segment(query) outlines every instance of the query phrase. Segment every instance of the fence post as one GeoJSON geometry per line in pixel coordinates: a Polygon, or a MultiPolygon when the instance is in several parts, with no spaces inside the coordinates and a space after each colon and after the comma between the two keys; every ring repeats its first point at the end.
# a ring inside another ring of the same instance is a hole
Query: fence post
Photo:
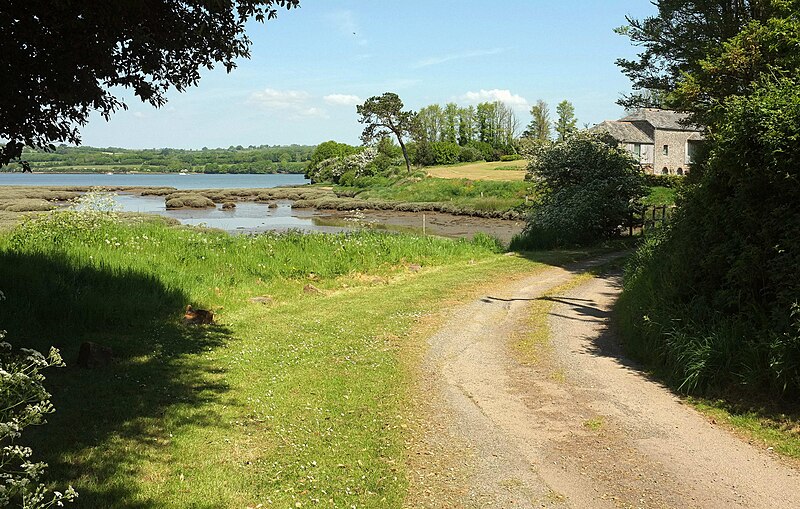
{"type": "Polygon", "coordinates": [[[634,232],[634,213],[632,207],[629,211],[629,236],[632,237],[634,232]]]}

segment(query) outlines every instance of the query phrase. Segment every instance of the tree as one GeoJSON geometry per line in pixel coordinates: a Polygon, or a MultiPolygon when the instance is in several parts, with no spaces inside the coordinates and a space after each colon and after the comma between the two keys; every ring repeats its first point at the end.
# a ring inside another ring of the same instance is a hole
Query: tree
{"type": "Polygon", "coordinates": [[[23,146],[54,149],[54,142],[80,143],[79,127],[85,125],[91,112],[96,110],[107,120],[118,109],[127,109],[127,105],[115,95],[114,89],[130,88],[138,98],[156,107],[164,106],[169,89],[182,91],[199,83],[201,67],[209,69],[220,63],[229,73],[236,65],[236,59],[249,57],[250,42],[245,33],[246,22],[251,19],[261,22],[276,17],[278,8],[290,9],[299,6],[299,0],[235,0],[219,1],[191,0],[151,0],[147,2],[117,2],[107,5],[94,2],[53,2],[46,0],[12,0],[1,4],[0,16],[4,21],[3,36],[0,40],[0,73],[6,78],[0,81],[0,139],[9,140],[0,150],[0,166],[20,157],[23,146]]]}
{"type": "MultiPolygon", "coordinates": [[[[670,93],[676,88],[683,75],[698,70],[704,59],[719,52],[723,42],[737,35],[745,25],[754,20],[765,21],[784,5],[791,2],[780,0],[656,0],[658,14],[641,20],[626,17],[627,25],[615,29],[617,33],[629,37],[632,43],[643,48],[637,60],[618,59],[617,64],[630,79],[635,90],[648,90],[658,93],[670,93]]],[[[622,97],[617,103],[629,109],[646,105],[641,102],[642,96],[636,94],[622,97]]]]}
{"type": "Polygon", "coordinates": [[[370,97],[361,105],[357,105],[357,112],[360,116],[359,123],[366,124],[361,136],[362,142],[367,145],[390,134],[396,137],[401,148],[408,172],[412,172],[407,149],[403,139],[412,135],[414,131],[416,114],[412,111],[403,111],[404,106],[397,94],[387,92],[382,95],[370,97]]]}
{"type": "Polygon", "coordinates": [[[645,178],[638,164],[625,149],[618,147],[616,142],[605,135],[581,131],[559,142],[536,145],[527,169],[527,179],[533,182],[538,199],[529,217],[522,243],[529,247],[548,247],[590,244],[619,235],[629,215],[631,204],[646,194],[645,178]]]}
{"type": "Polygon", "coordinates": [[[447,103],[443,110],[443,120],[441,140],[452,143],[457,143],[458,121],[458,117],[459,107],[454,103],[447,103]]]}
{"type": "Polygon", "coordinates": [[[433,104],[420,109],[416,116],[416,122],[414,136],[416,142],[423,143],[429,143],[441,140],[444,121],[444,116],[441,106],[437,104],[433,104]]]}
{"type": "Polygon", "coordinates": [[[309,163],[306,171],[306,175],[310,175],[316,170],[318,165],[323,161],[331,158],[340,157],[344,157],[356,153],[358,149],[350,145],[343,143],[339,143],[331,140],[319,144],[314,150],[311,155],[309,163]]]}
{"type": "Polygon", "coordinates": [[[464,146],[475,139],[475,110],[474,106],[467,106],[469,107],[459,108],[458,113],[458,141],[459,145],[464,146]]]}
{"type": "MultiPolygon", "coordinates": [[[[796,49],[800,43],[800,3],[796,0],[761,1],[731,36],[710,48],[669,89],[672,99],[708,127],[707,140],[708,157],[692,165],[692,185],[683,191],[681,203],[667,229],[647,239],[630,263],[619,307],[624,336],[631,352],[665,372],[670,382],[684,392],[725,391],[739,397],[744,392],[753,400],[769,395],[796,402],[800,394],[800,214],[797,207],[800,199],[800,57],[796,49]]],[[[653,53],[653,58],[670,59],[670,55],[653,53]]],[[[741,2],[742,6],[753,6],[756,2],[741,2]]]]}
{"type": "Polygon", "coordinates": [[[558,116],[555,127],[558,141],[564,141],[568,135],[577,129],[577,120],[574,113],[575,112],[574,107],[569,101],[565,100],[558,104],[556,109],[558,116]]]}
{"type": "Polygon", "coordinates": [[[683,109],[692,112],[694,121],[713,130],[726,121],[725,102],[728,98],[736,96],[748,96],[783,77],[796,78],[800,69],[800,52],[796,51],[800,43],[800,1],[793,0],[785,3],[786,9],[775,9],[773,17],[764,21],[751,21],[735,36],[724,42],[717,51],[705,58],[691,74],[687,74],[677,85],[671,96],[674,102],[683,109]]]}
{"type": "Polygon", "coordinates": [[[550,140],[551,123],[549,106],[542,100],[538,100],[536,104],[532,107],[530,111],[532,119],[526,129],[523,133],[523,137],[541,141],[546,141],[550,140]]]}

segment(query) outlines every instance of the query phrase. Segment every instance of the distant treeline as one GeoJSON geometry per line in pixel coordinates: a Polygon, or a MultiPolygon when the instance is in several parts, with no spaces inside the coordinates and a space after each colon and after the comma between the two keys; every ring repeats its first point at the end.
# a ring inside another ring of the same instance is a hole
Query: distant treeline
{"type": "MultiPolygon", "coordinates": [[[[164,148],[135,150],[111,147],[99,148],[85,146],[75,147],[62,145],[49,152],[27,149],[23,152],[22,161],[27,161],[33,171],[70,172],[145,172],[176,173],[180,172],[265,174],[270,173],[304,173],[315,146],[292,145],[286,146],[256,146],[190,150],[164,148]]],[[[0,169],[4,172],[22,171],[21,163],[13,163],[0,169]]]]}
{"type": "Polygon", "coordinates": [[[517,134],[519,123],[512,109],[500,101],[480,103],[476,106],[460,107],[452,102],[442,106],[436,103],[423,108],[417,113],[414,140],[413,163],[423,166],[482,160],[490,161],[499,160],[504,156],[514,155],[518,152],[517,134]]]}

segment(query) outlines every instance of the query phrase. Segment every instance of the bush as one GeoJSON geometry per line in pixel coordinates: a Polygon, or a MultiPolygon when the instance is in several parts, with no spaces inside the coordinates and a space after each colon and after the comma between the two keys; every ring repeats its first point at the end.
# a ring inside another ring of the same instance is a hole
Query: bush
{"type": "Polygon", "coordinates": [[[466,146],[471,147],[477,150],[482,154],[481,159],[488,161],[495,161],[499,159],[496,156],[495,149],[490,143],[477,141],[470,141],[466,146]]]}
{"type": "Polygon", "coordinates": [[[460,162],[472,162],[479,161],[483,159],[483,153],[474,147],[470,146],[462,146],[460,150],[458,158],[460,162]]]}
{"type": "Polygon", "coordinates": [[[420,166],[431,166],[435,164],[435,158],[430,143],[423,141],[422,142],[410,144],[409,156],[414,164],[420,166]]]}
{"type": "Polygon", "coordinates": [[[529,178],[534,184],[538,197],[529,216],[524,235],[526,245],[539,248],[550,248],[558,246],[587,245],[618,236],[629,216],[631,204],[646,194],[644,175],[629,153],[608,138],[594,133],[579,132],[563,141],[540,146],[533,153],[528,168],[529,178]]]}
{"type": "Polygon", "coordinates": [[[433,142],[429,144],[432,156],[433,164],[438,165],[448,165],[458,163],[461,150],[461,148],[458,144],[450,142],[433,142]]]}
{"type": "Polygon", "coordinates": [[[42,509],[56,505],[61,506],[66,501],[71,501],[78,496],[71,485],[64,494],[57,491],[49,492],[39,480],[47,464],[31,462],[32,450],[18,443],[26,426],[46,424],[45,416],[55,410],[49,400],[50,394],[43,388],[44,376],[39,372],[46,368],[64,365],[57,350],[52,347],[47,357],[34,350],[24,349],[14,353],[10,344],[4,341],[4,332],[0,330],[0,507],[18,506],[33,509],[42,509]]]}
{"type": "Polygon", "coordinates": [[[500,157],[500,161],[514,161],[522,159],[522,156],[519,154],[506,154],[508,155],[503,155],[500,157]]]}
{"type": "Polygon", "coordinates": [[[677,189],[684,185],[687,177],[675,175],[663,175],[647,174],[645,176],[648,186],[653,187],[661,187],[677,189]]]}
{"type": "Polygon", "coordinates": [[[626,269],[625,289],[618,307],[625,341],[630,351],[660,370],[677,387],[687,393],[721,390],[767,392],[797,401],[800,393],[800,208],[800,97],[800,89],[795,82],[764,85],[750,97],[734,97],[727,100],[720,111],[722,121],[713,132],[711,156],[701,169],[699,183],[688,188],[669,229],[647,240],[626,269]]]}

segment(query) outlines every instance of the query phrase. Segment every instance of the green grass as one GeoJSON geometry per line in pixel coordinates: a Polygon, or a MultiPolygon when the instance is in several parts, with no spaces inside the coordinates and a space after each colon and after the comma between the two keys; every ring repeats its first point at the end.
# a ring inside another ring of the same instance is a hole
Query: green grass
{"type": "Polygon", "coordinates": [[[657,187],[651,187],[648,195],[642,201],[644,205],[651,206],[661,206],[665,205],[670,206],[675,204],[676,194],[676,189],[672,188],[655,186],[657,187]]]}
{"type": "Polygon", "coordinates": [[[49,462],[48,477],[57,487],[72,483],[80,493],[80,507],[150,508],[276,506],[381,507],[401,507],[408,479],[404,464],[406,424],[411,418],[413,351],[419,349],[416,322],[436,310],[442,300],[462,297],[477,285],[534,269],[538,264],[522,258],[500,256],[484,238],[471,242],[390,234],[229,236],[217,232],[170,228],[155,222],[124,224],[101,215],[55,213],[28,222],[0,238],[0,285],[8,299],[0,307],[0,320],[12,342],[41,349],[55,343],[70,363],[83,339],[112,346],[118,361],[111,367],[91,371],[71,367],[46,373],[57,411],[47,425],[33,430],[29,437],[37,458],[49,462]],[[179,319],[186,303],[216,310],[218,325],[204,327],[184,326],[179,319]],[[249,303],[248,297],[271,295],[271,305],[249,303]],[[304,293],[306,283],[320,288],[321,294],[304,293]],[[408,270],[411,263],[423,266],[419,273],[408,270]]]}
{"type": "Polygon", "coordinates": [[[371,187],[360,192],[355,196],[360,199],[423,203],[447,203],[465,208],[481,211],[495,210],[506,211],[522,206],[525,202],[525,196],[531,194],[530,183],[514,181],[477,181],[462,179],[423,178],[403,180],[381,187],[371,187]]]}
{"type": "Polygon", "coordinates": [[[789,413],[771,411],[752,405],[732,405],[729,401],[717,399],[699,398],[688,398],[689,402],[697,409],[718,424],[742,435],[757,447],[764,449],[772,448],[777,453],[796,459],[800,459],[800,412],[796,411],[789,413]]]}

